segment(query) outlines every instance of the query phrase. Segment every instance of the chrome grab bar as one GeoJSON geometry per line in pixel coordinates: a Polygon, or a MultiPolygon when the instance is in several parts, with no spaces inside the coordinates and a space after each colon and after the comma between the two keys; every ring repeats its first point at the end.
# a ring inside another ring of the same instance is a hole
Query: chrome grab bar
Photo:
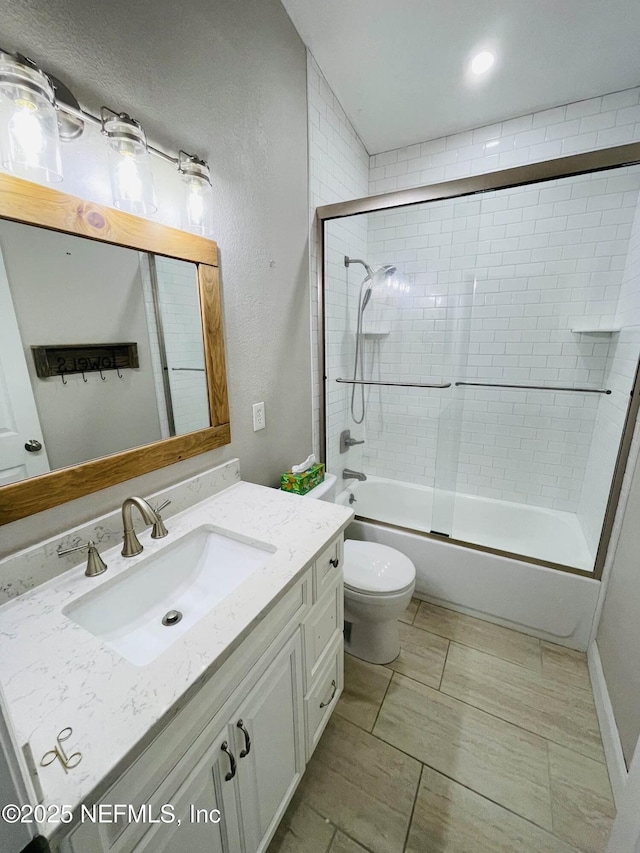
{"type": "Polygon", "coordinates": [[[176,367],[166,368],[165,366],[164,370],[179,371],[204,372],[205,368],[200,368],[180,367],[176,367]]]}
{"type": "Polygon", "coordinates": [[[386,386],[403,387],[432,388],[446,388],[451,387],[452,382],[446,383],[433,384],[417,383],[391,382],[375,381],[349,380],[338,378],[336,382],[345,384],[386,386]]]}
{"type": "Polygon", "coordinates": [[[482,387],[505,388],[529,390],[547,390],[561,392],[574,392],[585,393],[612,394],[611,390],[605,389],[582,388],[572,387],[560,387],[544,385],[530,385],[508,384],[477,382],[456,382],[454,386],[475,386],[482,387]]]}

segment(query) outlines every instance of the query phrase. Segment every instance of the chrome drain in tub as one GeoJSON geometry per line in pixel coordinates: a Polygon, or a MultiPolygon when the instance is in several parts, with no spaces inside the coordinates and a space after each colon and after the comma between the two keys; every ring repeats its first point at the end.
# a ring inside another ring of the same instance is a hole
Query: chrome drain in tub
{"type": "Polygon", "coordinates": [[[180,611],[176,610],[169,610],[162,619],[162,624],[165,626],[172,626],[178,623],[183,619],[183,615],[180,611]]]}

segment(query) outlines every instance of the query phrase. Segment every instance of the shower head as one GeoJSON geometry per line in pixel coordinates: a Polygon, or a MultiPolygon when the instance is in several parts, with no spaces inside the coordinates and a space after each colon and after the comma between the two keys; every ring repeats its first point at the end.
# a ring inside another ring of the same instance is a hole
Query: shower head
{"type": "Polygon", "coordinates": [[[347,268],[352,264],[359,264],[365,267],[367,274],[365,281],[370,280],[373,284],[380,283],[395,274],[397,270],[396,266],[389,264],[384,264],[379,267],[373,268],[363,260],[359,259],[355,259],[345,256],[344,259],[344,264],[347,268]]]}
{"type": "Polygon", "coordinates": [[[405,293],[409,290],[402,277],[397,278],[397,266],[390,264],[384,264],[378,267],[373,268],[363,260],[344,256],[344,265],[348,268],[352,263],[363,265],[367,273],[361,285],[361,289],[360,312],[364,310],[372,296],[373,289],[377,287],[387,291],[390,296],[394,292],[405,293]]]}
{"type": "Polygon", "coordinates": [[[371,272],[368,273],[374,285],[377,281],[381,282],[393,276],[398,271],[395,265],[385,264],[371,272]]]}

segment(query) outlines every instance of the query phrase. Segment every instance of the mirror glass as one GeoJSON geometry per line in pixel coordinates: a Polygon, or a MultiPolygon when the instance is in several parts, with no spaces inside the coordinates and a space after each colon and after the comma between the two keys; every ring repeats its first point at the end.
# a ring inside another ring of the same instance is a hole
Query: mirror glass
{"type": "Polygon", "coordinates": [[[210,420],[196,264],[150,254],[14,222],[0,220],[0,486],[177,435],[210,427],[210,420]]]}

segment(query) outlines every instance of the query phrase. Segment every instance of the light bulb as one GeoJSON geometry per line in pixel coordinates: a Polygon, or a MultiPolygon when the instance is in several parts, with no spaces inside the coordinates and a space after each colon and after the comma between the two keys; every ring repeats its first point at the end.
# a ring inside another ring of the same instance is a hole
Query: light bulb
{"type": "Polygon", "coordinates": [[[135,204],[141,200],[143,189],[141,180],[137,164],[132,156],[123,156],[120,161],[115,167],[115,174],[114,179],[118,188],[118,196],[121,201],[131,204],[135,204]]]}
{"type": "Polygon", "coordinates": [[[16,101],[16,109],[8,125],[12,156],[30,168],[38,168],[40,161],[40,156],[45,148],[46,144],[35,105],[27,101],[16,101]]]}
{"type": "Polygon", "coordinates": [[[192,181],[188,187],[187,196],[187,216],[190,223],[196,228],[202,226],[206,208],[205,201],[203,197],[201,182],[192,181]]]}
{"type": "Polygon", "coordinates": [[[104,106],[101,111],[103,123],[103,130],[109,141],[108,155],[114,205],[120,209],[139,216],[148,216],[156,212],[157,208],[152,170],[144,132],[138,122],[124,113],[116,114],[104,106]]]}
{"type": "Polygon", "coordinates": [[[41,182],[54,182],[62,180],[60,148],[54,89],[51,80],[39,69],[18,55],[14,56],[0,51],[0,155],[3,167],[9,172],[21,175],[29,180],[41,182]]]}
{"type": "Polygon", "coordinates": [[[184,228],[202,236],[209,236],[213,230],[212,216],[213,210],[213,192],[211,184],[209,167],[205,162],[193,156],[181,151],[179,155],[179,162],[178,166],[182,179],[182,223],[184,228]]]}

